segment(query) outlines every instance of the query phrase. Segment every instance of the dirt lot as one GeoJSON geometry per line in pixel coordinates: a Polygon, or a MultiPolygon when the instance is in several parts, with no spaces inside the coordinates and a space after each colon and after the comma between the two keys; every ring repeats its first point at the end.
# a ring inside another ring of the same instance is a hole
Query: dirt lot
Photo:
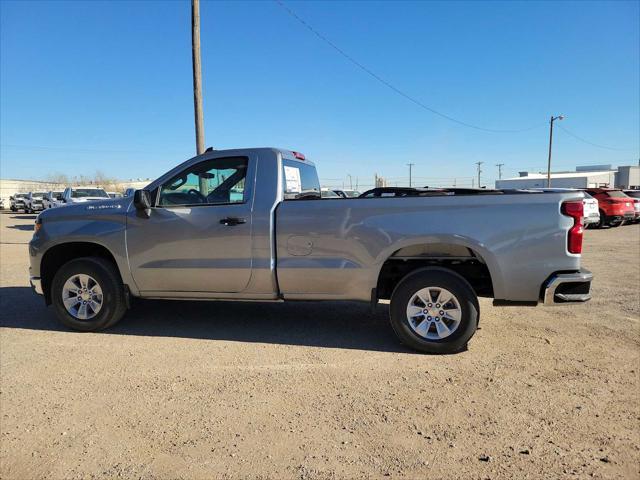
{"type": "Polygon", "coordinates": [[[584,265],[595,273],[592,301],[584,305],[556,308],[493,308],[483,300],[481,327],[465,353],[449,356],[428,356],[412,353],[398,344],[388,323],[385,305],[372,317],[366,305],[351,303],[248,304],[140,301],[114,330],[97,334],[70,332],[59,326],[50,310],[27,288],[27,243],[31,235],[34,216],[3,213],[1,218],[0,355],[1,479],[52,478],[406,478],[638,478],[640,470],[640,226],[586,232],[584,265]]]}

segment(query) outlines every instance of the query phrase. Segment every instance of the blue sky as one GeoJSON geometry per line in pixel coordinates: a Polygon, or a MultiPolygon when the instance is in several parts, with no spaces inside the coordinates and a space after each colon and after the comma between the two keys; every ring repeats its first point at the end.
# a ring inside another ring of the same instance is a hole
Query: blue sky
{"type": "MultiPolygon", "coordinates": [[[[317,163],[323,184],[341,184],[349,173],[363,185],[372,184],[374,172],[387,177],[391,183],[406,184],[410,161],[419,184],[468,183],[475,174],[475,162],[483,161],[483,184],[497,177],[496,163],[505,163],[504,176],[514,176],[518,170],[546,168],[549,114],[566,114],[561,125],[588,141],[618,149],[612,150],[586,145],[557,128],[554,137],[554,168],[573,169],[576,164],[637,164],[640,155],[639,2],[285,2],[294,12],[359,62],[397,88],[430,107],[462,121],[490,129],[534,129],[520,133],[490,133],[465,127],[423,110],[362,71],[305,28],[274,2],[203,2],[201,6],[204,101],[206,143],[218,149],[249,146],[279,146],[301,151],[317,163]]],[[[2,0],[0,8],[0,149],[2,178],[44,178],[51,173],[91,174],[98,170],[117,178],[155,177],[195,153],[191,68],[190,3],[186,1],[43,2],[2,0]]]]}

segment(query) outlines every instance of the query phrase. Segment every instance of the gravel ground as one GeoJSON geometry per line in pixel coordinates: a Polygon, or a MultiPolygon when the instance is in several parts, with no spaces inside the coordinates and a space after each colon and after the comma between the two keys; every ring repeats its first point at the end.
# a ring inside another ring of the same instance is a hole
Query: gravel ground
{"type": "Polygon", "coordinates": [[[568,478],[639,478],[640,467],[640,226],[586,231],[584,266],[594,271],[593,300],[585,305],[551,308],[493,308],[488,301],[481,301],[482,326],[464,353],[447,356],[427,356],[408,351],[397,342],[387,320],[388,310],[383,304],[373,316],[365,304],[311,303],[279,304],[139,301],[115,329],[98,334],[70,332],[59,326],[52,313],[27,287],[28,246],[34,215],[0,214],[0,414],[0,477],[4,479],[51,478],[257,478],[568,478]]]}

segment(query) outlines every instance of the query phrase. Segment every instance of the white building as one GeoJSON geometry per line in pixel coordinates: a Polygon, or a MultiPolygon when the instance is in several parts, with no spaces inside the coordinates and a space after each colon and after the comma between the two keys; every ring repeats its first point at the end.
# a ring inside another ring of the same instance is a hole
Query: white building
{"type": "MultiPolygon", "coordinates": [[[[575,172],[551,172],[551,188],[581,188],[604,187],[637,188],[640,184],[640,166],[622,166],[616,169],[609,165],[598,165],[594,166],[578,166],[575,172]]],[[[496,188],[500,189],[547,188],[547,173],[520,172],[518,177],[496,180],[496,188]]]]}

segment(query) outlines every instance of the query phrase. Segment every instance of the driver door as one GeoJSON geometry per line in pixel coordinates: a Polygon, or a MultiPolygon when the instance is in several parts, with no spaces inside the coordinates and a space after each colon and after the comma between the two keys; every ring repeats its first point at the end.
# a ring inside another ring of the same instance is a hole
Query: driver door
{"type": "Polygon", "coordinates": [[[127,246],[133,278],[143,296],[170,296],[186,292],[238,293],[245,289],[251,276],[252,264],[252,181],[247,181],[255,176],[255,162],[246,157],[231,157],[210,159],[191,165],[154,190],[155,200],[149,218],[139,215],[134,208],[128,213],[127,236],[127,246]]]}

